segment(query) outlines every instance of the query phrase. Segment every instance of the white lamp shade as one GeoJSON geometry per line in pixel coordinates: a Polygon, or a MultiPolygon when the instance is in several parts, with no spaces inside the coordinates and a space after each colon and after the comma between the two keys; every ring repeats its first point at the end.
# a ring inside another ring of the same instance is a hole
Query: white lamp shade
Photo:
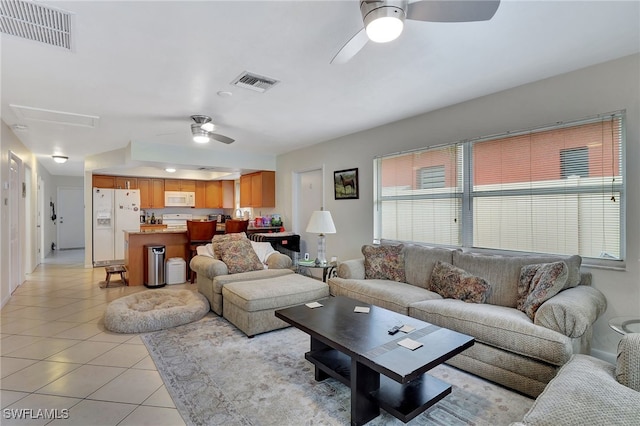
{"type": "Polygon", "coordinates": [[[325,234],[336,233],[336,229],[331,215],[329,211],[319,210],[321,211],[314,211],[312,214],[306,229],[306,232],[320,234],[325,234]]]}

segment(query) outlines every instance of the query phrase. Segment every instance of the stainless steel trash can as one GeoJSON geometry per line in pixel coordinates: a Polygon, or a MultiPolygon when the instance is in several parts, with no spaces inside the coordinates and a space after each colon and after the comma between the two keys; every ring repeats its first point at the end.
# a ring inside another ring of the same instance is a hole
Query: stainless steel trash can
{"type": "Polygon", "coordinates": [[[165,277],[165,245],[146,245],[145,250],[146,252],[144,270],[144,286],[151,288],[156,288],[165,286],[166,282],[165,277]]]}

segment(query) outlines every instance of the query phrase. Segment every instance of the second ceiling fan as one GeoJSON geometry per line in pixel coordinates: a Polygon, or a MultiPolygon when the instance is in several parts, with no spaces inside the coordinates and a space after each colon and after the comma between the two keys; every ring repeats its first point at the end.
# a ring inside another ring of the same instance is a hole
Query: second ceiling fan
{"type": "Polygon", "coordinates": [[[398,1],[390,0],[360,0],[360,9],[365,26],[349,40],[331,60],[331,64],[342,64],[347,62],[361,50],[369,40],[380,43],[392,41],[401,34],[405,19],[411,20],[435,22],[469,22],[490,20],[496,12],[500,3],[500,0],[402,0],[398,1]]]}
{"type": "Polygon", "coordinates": [[[213,133],[215,126],[212,121],[211,117],[203,115],[192,115],[191,118],[195,123],[191,124],[191,131],[193,136],[193,140],[198,143],[207,143],[212,139],[226,144],[230,144],[234,142],[234,139],[217,133],[213,133]]]}

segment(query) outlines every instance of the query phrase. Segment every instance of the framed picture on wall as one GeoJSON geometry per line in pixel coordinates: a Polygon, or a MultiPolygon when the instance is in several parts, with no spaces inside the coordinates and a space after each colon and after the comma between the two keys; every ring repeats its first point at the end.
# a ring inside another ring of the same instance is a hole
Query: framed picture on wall
{"type": "Polygon", "coordinates": [[[334,172],[334,192],[336,200],[347,199],[359,199],[358,167],[352,169],[340,170],[334,172]]]}

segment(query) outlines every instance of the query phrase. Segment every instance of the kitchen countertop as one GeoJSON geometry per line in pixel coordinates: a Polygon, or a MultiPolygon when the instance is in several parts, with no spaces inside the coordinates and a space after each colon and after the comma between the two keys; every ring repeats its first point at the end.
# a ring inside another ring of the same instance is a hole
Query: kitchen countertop
{"type": "Polygon", "coordinates": [[[150,229],[142,231],[127,231],[125,230],[124,232],[131,235],[141,234],[145,234],[164,233],[164,234],[169,233],[185,233],[188,231],[185,229],[174,229],[167,228],[163,229],[150,229]]]}

